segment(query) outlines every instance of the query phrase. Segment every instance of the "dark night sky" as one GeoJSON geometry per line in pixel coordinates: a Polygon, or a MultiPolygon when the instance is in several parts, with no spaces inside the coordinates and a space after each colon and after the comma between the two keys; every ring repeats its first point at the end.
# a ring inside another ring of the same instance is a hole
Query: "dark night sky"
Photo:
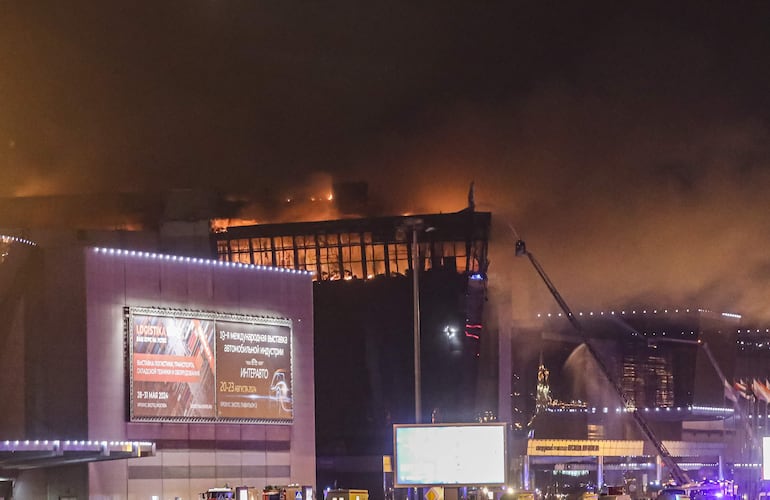
{"type": "Polygon", "coordinates": [[[372,195],[391,211],[462,209],[470,181],[475,179],[477,209],[493,211],[496,222],[492,270],[497,284],[514,283],[515,308],[555,308],[527,265],[508,256],[508,224],[514,224],[575,308],[609,306],[637,300],[658,305],[702,305],[770,317],[770,3],[764,2],[628,2],[324,2],[200,0],[150,2],[0,1],[0,195],[166,190],[176,186],[258,193],[268,187],[281,193],[324,178],[368,181],[372,195]]]}

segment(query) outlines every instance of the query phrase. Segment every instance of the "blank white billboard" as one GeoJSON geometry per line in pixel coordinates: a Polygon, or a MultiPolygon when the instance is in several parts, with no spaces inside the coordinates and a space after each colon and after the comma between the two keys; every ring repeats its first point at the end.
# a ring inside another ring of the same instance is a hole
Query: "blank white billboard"
{"type": "Polygon", "coordinates": [[[442,425],[394,425],[394,483],[396,487],[441,486],[503,485],[506,481],[506,424],[444,424],[442,425]]]}

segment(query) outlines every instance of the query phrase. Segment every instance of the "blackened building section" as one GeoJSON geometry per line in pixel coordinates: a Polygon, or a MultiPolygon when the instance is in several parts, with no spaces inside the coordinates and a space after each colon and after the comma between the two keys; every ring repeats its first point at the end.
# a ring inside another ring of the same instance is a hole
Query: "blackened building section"
{"type": "Polygon", "coordinates": [[[770,381],[770,329],[753,327],[754,328],[742,328],[738,330],[737,341],[738,361],[735,368],[735,381],[742,381],[747,384],[755,379],[765,383],[770,386],[767,382],[770,381]]]}
{"type": "Polygon", "coordinates": [[[423,422],[468,422],[478,418],[477,392],[480,346],[485,340],[483,313],[486,291],[487,253],[491,214],[469,210],[454,213],[231,227],[212,236],[219,260],[310,271],[315,276],[314,297],[316,417],[319,486],[368,487],[372,499],[382,496],[382,455],[392,454],[392,423],[412,423],[415,419],[413,348],[413,260],[418,270],[421,326],[421,370],[423,422]],[[419,254],[412,257],[412,232],[409,222],[421,221],[417,235],[419,254]]]}

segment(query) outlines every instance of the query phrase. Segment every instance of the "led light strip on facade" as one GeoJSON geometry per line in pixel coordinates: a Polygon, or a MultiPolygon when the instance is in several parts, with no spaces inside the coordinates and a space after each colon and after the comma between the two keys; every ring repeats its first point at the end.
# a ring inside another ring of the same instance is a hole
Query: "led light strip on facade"
{"type": "Polygon", "coordinates": [[[195,264],[216,267],[261,270],[308,276],[314,274],[308,271],[250,264],[193,257],[187,257],[143,251],[96,247],[93,250],[97,253],[119,256],[123,256],[143,258],[152,260],[195,264]]]}
{"type": "MultiPolygon", "coordinates": [[[[699,313],[710,313],[710,310],[701,308],[696,309],[684,308],[678,308],[674,309],[655,309],[647,310],[649,309],[625,311],[627,310],[615,311],[583,312],[576,313],[577,316],[593,316],[616,315],[654,314],[687,314],[696,312],[699,313]]],[[[564,313],[558,312],[560,313],[537,313],[537,317],[562,317],[564,313]]],[[[720,314],[724,317],[736,319],[741,319],[743,315],[725,312],[720,314]]]]}
{"type": "MultiPolygon", "coordinates": [[[[667,412],[676,411],[680,412],[685,411],[689,412],[692,411],[705,412],[724,413],[729,414],[734,412],[734,408],[720,407],[688,406],[687,408],[679,407],[666,407],[624,408],[616,407],[614,411],[618,413],[624,412],[629,413],[636,410],[648,412],[653,411],[658,412],[663,411],[667,412]]],[[[557,413],[597,413],[598,410],[602,413],[608,413],[610,408],[606,407],[602,408],[597,407],[585,408],[561,408],[552,406],[546,408],[546,412],[557,413]]]]}
{"type": "Polygon", "coordinates": [[[229,313],[199,310],[167,308],[133,306],[129,307],[124,307],[124,315],[135,314],[156,316],[186,318],[231,321],[249,324],[266,324],[275,325],[292,326],[292,321],[288,318],[273,316],[246,314],[229,313]]]}
{"type": "Polygon", "coordinates": [[[0,240],[4,243],[20,243],[32,246],[37,246],[37,243],[31,241],[23,238],[13,236],[5,235],[0,235],[0,240]]]}
{"type": "Polygon", "coordinates": [[[110,441],[88,440],[6,440],[0,443],[0,451],[45,450],[64,448],[71,450],[113,447],[121,449],[146,448],[152,448],[156,445],[152,442],[138,441],[110,441]]]}

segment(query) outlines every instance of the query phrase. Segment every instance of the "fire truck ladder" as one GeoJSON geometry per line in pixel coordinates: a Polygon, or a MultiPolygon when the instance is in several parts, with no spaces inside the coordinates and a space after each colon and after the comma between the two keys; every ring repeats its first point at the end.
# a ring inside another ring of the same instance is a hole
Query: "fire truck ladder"
{"type": "Polygon", "coordinates": [[[747,414],[738,402],[739,396],[736,390],[733,386],[727,379],[710,349],[708,345],[705,341],[697,341],[705,352],[712,366],[721,380],[726,390],[731,393],[731,398],[735,411],[738,415],[739,419],[743,422],[744,427],[751,444],[756,448],[761,449],[761,443],[757,437],[749,422],[747,414]]]}
{"type": "Polygon", "coordinates": [[[722,383],[726,392],[730,394],[730,399],[733,403],[734,410],[739,419],[742,423],[750,444],[756,448],[761,450],[761,443],[755,433],[749,422],[748,415],[738,401],[741,397],[733,386],[728,380],[708,345],[704,340],[691,340],[670,338],[668,339],[657,339],[654,341],[648,341],[648,344],[669,343],[678,343],[699,346],[705,352],[712,367],[722,383]]]}
{"type": "Polygon", "coordinates": [[[515,256],[528,256],[531,263],[570,322],[580,335],[589,352],[599,367],[604,377],[613,387],[622,402],[625,411],[631,415],[642,434],[657,451],[663,462],[669,469],[672,477],[680,486],[691,482],[685,471],[681,469],[662,442],[653,432],[642,415],[636,408],[633,402],[629,400],[625,393],[592,344],[588,335],[533,254],[527,250],[525,242],[519,238],[515,245],[515,256]]]}

